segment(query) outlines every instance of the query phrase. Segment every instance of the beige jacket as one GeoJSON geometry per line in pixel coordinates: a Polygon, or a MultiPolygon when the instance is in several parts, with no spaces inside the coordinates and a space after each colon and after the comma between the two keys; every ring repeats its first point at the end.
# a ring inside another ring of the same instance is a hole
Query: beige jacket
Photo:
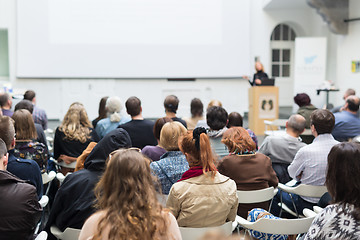
{"type": "Polygon", "coordinates": [[[171,210],[177,220],[180,227],[203,227],[218,226],[223,224],[227,221],[234,221],[237,212],[238,202],[236,191],[236,185],[234,181],[227,177],[217,172],[213,180],[211,176],[203,175],[178,182],[173,185],[171,189],[168,197],[166,206],[171,210]]]}

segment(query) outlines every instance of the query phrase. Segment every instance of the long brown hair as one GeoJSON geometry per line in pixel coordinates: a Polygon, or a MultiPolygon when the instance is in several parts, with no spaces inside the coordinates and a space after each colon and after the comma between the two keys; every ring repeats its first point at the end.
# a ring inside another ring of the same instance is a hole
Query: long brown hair
{"type": "Polygon", "coordinates": [[[204,128],[196,128],[192,131],[187,131],[179,140],[179,147],[181,151],[185,154],[189,154],[193,158],[186,160],[189,162],[189,166],[202,166],[204,173],[210,171],[213,178],[217,172],[215,165],[215,158],[211,147],[209,138],[204,130],[201,130],[204,128]],[[196,141],[199,141],[198,148],[196,142],[196,141]]]}
{"type": "Polygon", "coordinates": [[[115,150],[109,155],[107,167],[104,174],[95,188],[95,193],[97,200],[97,209],[105,211],[105,215],[100,219],[96,233],[92,240],[97,240],[102,239],[102,235],[105,229],[109,228],[109,234],[106,238],[110,240],[121,239],[143,239],[148,240],[155,239],[156,233],[160,235],[165,235],[167,228],[167,219],[164,214],[162,207],[157,200],[154,184],[155,179],[151,174],[149,165],[150,161],[137,151],[130,149],[115,150]]]}
{"type": "Polygon", "coordinates": [[[221,141],[223,143],[228,147],[230,153],[242,154],[243,153],[247,151],[253,151],[256,149],[256,145],[252,138],[250,136],[246,129],[242,127],[232,127],[225,132],[221,141]]]}
{"type": "Polygon", "coordinates": [[[24,109],[19,109],[21,110],[16,110],[13,115],[12,118],[15,122],[14,127],[15,127],[16,137],[17,140],[32,140],[37,138],[37,134],[34,122],[31,114],[28,110],[24,109]]]}
{"type": "Polygon", "coordinates": [[[90,134],[91,130],[89,128],[93,127],[88,118],[88,117],[87,113],[82,103],[77,102],[73,102],[75,103],[71,104],[59,128],[65,135],[65,137],[69,140],[76,140],[82,142],[80,143],[85,143],[87,140],[91,138],[90,134]]]}

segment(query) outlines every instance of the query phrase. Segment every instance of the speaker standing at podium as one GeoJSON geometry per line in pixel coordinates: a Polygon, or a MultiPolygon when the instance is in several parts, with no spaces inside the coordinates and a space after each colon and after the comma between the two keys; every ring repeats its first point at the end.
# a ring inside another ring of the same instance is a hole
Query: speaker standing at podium
{"type": "Polygon", "coordinates": [[[262,85],[262,81],[268,79],[268,75],[264,72],[264,68],[261,62],[257,61],[255,64],[255,68],[256,72],[253,77],[253,82],[249,81],[252,86],[257,86],[262,85]]]}

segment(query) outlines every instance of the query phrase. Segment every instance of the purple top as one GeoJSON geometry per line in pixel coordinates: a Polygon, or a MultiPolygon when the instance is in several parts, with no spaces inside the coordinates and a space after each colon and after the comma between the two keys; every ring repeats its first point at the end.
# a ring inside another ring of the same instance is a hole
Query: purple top
{"type": "Polygon", "coordinates": [[[154,161],[158,161],[163,154],[167,152],[167,151],[159,146],[153,146],[147,145],[149,146],[145,146],[141,151],[142,153],[154,161]]]}
{"type": "Polygon", "coordinates": [[[13,113],[13,111],[5,109],[2,109],[3,116],[7,116],[12,117],[13,113]]]}

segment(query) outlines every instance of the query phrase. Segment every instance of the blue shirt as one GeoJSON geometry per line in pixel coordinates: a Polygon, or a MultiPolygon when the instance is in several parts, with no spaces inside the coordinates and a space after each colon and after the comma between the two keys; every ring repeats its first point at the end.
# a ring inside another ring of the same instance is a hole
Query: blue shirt
{"type": "Polygon", "coordinates": [[[122,117],[120,121],[118,122],[111,122],[109,116],[108,118],[102,119],[97,123],[95,130],[99,137],[102,139],[106,134],[115,129],[121,124],[123,124],[129,122],[131,119],[127,117],[122,117]]]}
{"type": "Polygon", "coordinates": [[[356,115],[351,113],[347,111],[342,111],[334,114],[335,118],[335,126],[332,132],[333,137],[337,140],[340,141],[346,141],[350,138],[353,138],[359,135],[360,135],[360,120],[356,115]]]}

